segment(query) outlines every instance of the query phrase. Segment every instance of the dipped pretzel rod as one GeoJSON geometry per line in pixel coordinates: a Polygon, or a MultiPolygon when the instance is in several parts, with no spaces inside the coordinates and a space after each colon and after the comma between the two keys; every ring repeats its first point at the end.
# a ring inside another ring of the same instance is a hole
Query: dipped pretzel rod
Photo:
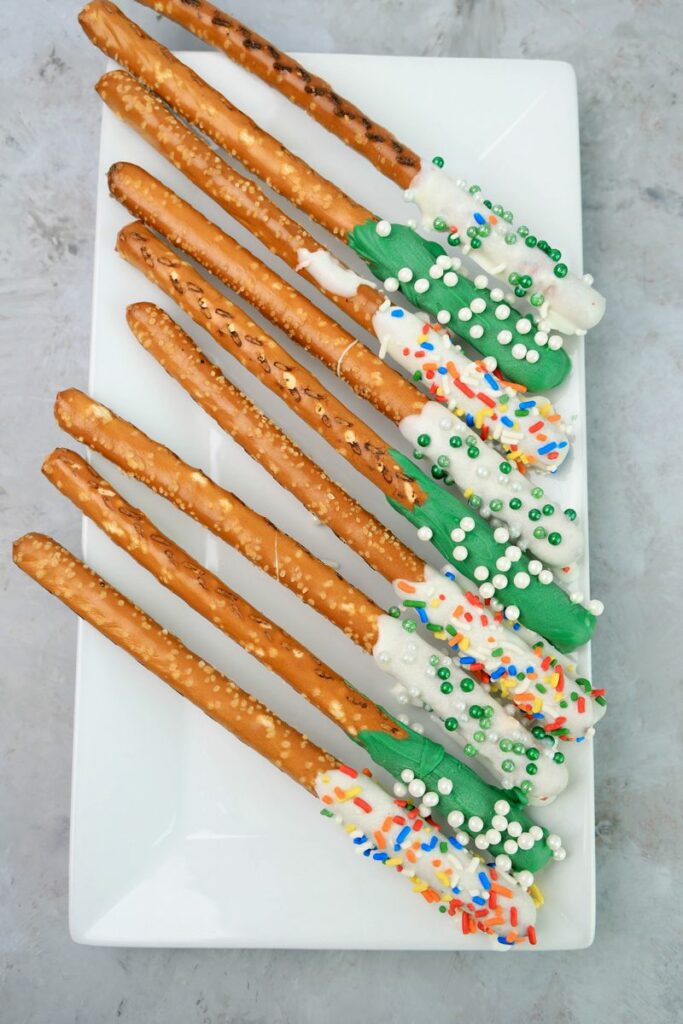
{"type": "Polygon", "coordinates": [[[512,284],[523,295],[530,291],[531,303],[540,308],[540,317],[559,330],[581,334],[598,323],[604,313],[605,299],[593,288],[591,275],[578,276],[561,260],[562,252],[521,224],[515,225],[512,212],[484,197],[480,187],[446,175],[443,158],[436,156],[429,164],[346,99],[338,95],[330,85],[262,37],[205,0],[137,0],[162,13],[223,52],[234,61],[264,80],[376,166],[382,173],[406,191],[405,198],[417,204],[425,227],[449,233],[449,243],[460,246],[486,271],[512,284]]]}
{"type": "MultiPolygon", "coordinates": [[[[540,633],[562,652],[570,651],[588,640],[597,621],[591,611],[573,602],[553,581],[552,573],[526,557],[516,545],[509,545],[509,531],[496,534],[483,519],[473,519],[470,507],[427,477],[397,450],[387,448],[376,434],[368,442],[372,447],[368,459],[355,450],[357,417],[338,402],[339,422],[329,422],[317,429],[329,438],[344,432],[336,450],[354,464],[365,469],[367,477],[378,482],[391,506],[420,530],[422,539],[430,540],[444,558],[456,561],[462,574],[474,581],[491,578],[495,594],[508,619],[519,620],[528,628],[540,633]],[[401,488],[405,488],[399,501],[391,495],[401,488]],[[388,472],[386,481],[379,470],[388,472]]],[[[120,230],[116,250],[158,286],[261,381],[281,397],[302,417],[316,426],[315,419],[326,415],[326,391],[312,375],[298,366],[292,358],[188,264],[180,259],[139,221],[120,230]],[[307,380],[307,395],[300,385],[307,380]]],[[[357,437],[373,434],[359,423],[357,437]]]]}
{"type": "Polygon", "coordinates": [[[487,784],[433,741],[401,724],[330,668],[162,533],[142,511],[132,506],[76,453],[58,448],[44,461],[43,472],[52,483],[117,544],[175,594],[274,672],[330,719],[396,779],[395,796],[413,798],[421,815],[457,827],[457,840],[463,847],[474,837],[476,848],[495,858],[497,869],[524,873],[519,882],[527,889],[533,882],[533,875],[555,852],[564,857],[556,838],[532,823],[519,805],[512,809],[504,791],[487,784]],[[507,831],[510,822],[517,839],[507,831]],[[503,850],[507,841],[512,857],[503,850]],[[401,780],[410,775],[408,787],[401,780]],[[504,815],[499,813],[504,803],[507,809],[504,815]]]}
{"type": "MultiPolygon", "coordinates": [[[[116,163],[108,173],[110,193],[129,210],[216,276],[219,280],[248,301],[349,384],[396,424],[413,446],[416,459],[428,458],[433,464],[432,475],[448,484],[456,483],[473,508],[506,524],[514,540],[548,565],[564,568],[574,565],[583,551],[583,533],[571,508],[564,512],[544,499],[543,488],[533,485],[524,475],[515,472],[493,447],[479,441],[466,424],[440,405],[415,392],[409,383],[247,250],[150,174],[135,165],[116,163]]],[[[538,431],[541,421],[531,418],[532,436],[547,442],[547,435],[538,431]]],[[[525,422],[525,402],[517,410],[518,422],[525,422]]]]}
{"type": "Polygon", "coordinates": [[[13,552],[15,564],[92,626],[178,692],[322,801],[323,813],[340,822],[356,844],[364,846],[370,859],[394,866],[413,880],[413,889],[427,896],[427,901],[444,905],[452,915],[461,912],[464,932],[479,930],[496,936],[500,943],[511,945],[528,940],[535,943],[535,908],[531,896],[509,875],[473,856],[454,838],[447,838],[436,826],[407,810],[406,801],[393,800],[379,785],[321,749],[196,654],[51,538],[33,532],[15,541],[13,552]],[[391,859],[381,853],[391,849],[391,859]]]}
{"type": "MultiPolygon", "coordinates": [[[[435,602],[446,619],[434,636],[448,639],[450,656],[444,658],[414,633],[414,623],[400,625],[398,607],[384,615],[374,602],[240,500],[100,404],[74,390],[59,394],[55,408],[56,421],[72,436],[166,498],[330,620],[364,650],[372,653],[380,668],[396,681],[399,701],[433,706],[460,743],[466,737],[470,757],[478,753],[477,724],[472,717],[458,721],[453,712],[461,714],[478,701],[488,703],[489,698],[471,679],[461,680],[456,698],[450,675],[459,668],[493,676],[492,687],[528,714],[546,716],[552,721],[532,727],[533,738],[555,765],[563,765],[564,757],[555,747],[556,739],[590,734],[604,707],[604,698],[596,691],[597,707],[591,708],[589,681],[575,678],[574,669],[539,641],[527,643],[474,596],[423,564],[365,512],[361,513],[387,545],[380,569],[410,607],[429,607],[431,615],[435,602]],[[414,567],[411,579],[398,578],[408,563],[414,567]],[[583,700],[570,698],[575,689],[583,700]]],[[[236,420],[246,422],[245,410],[251,404],[213,367],[181,329],[155,307],[139,303],[128,310],[129,323],[140,342],[225,430],[236,420]]],[[[540,782],[527,777],[539,774],[535,749],[524,746],[512,752],[511,764],[501,767],[511,748],[506,739],[500,751],[485,751],[507,791],[517,782],[517,791],[534,802],[566,785],[566,776],[542,766],[540,782]],[[513,765],[519,769],[515,777],[507,770],[513,765]]],[[[295,479],[303,490],[313,464],[262,414],[253,433],[256,446],[238,430],[231,433],[256,458],[259,443],[275,454],[275,479],[295,479]]],[[[330,503],[320,516],[343,540],[354,534],[345,524],[357,518],[357,503],[329,480],[330,503]]],[[[522,743],[522,731],[512,743],[522,743]]],[[[270,459],[264,468],[274,470],[270,459]]]]}
{"type": "MultiPolygon", "coordinates": [[[[446,322],[457,317],[458,329],[484,356],[494,356],[502,372],[509,378],[536,390],[553,387],[565,377],[571,366],[558,335],[550,339],[544,331],[531,333],[535,323],[503,301],[505,293],[490,295],[486,278],[471,283],[460,270],[460,259],[448,257],[440,245],[422,239],[411,229],[381,221],[337,190],[327,203],[327,222],[343,207],[336,229],[360,254],[389,291],[400,288],[414,304],[446,322]],[[446,284],[436,276],[444,278],[444,260],[450,270],[446,284]]],[[[384,298],[371,295],[366,282],[337,262],[316,240],[283,214],[259,188],[226,165],[221,168],[215,153],[164,108],[158,109],[151,98],[125,74],[114,73],[101,79],[97,89],[116,114],[130,123],[190,177],[200,169],[211,170],[233,214],[290,265],[305,270],[327,294],[370,330],[373,314],[384,298]],[[282,253],[284,231],[288,234],[289,256],[282,253]],[[300,238],[294,254],[291,243],[300,238]]],[[[284,148],[142,31],[112,5],[98,0],[81,11],[80,21],[90,40],[129,69],[149,88],[154,90],[191,124],[200,124],[207,135],[260,174],[261,178],[303,207],[305,192],[296,182],[296,168],[304,162],[288,153],[276,173],[284,148]]],[[[326,193],[330,184],[320,177],[315,186],[316,193],[326,193]]],[[[308,177],[316,173],[307,167],[308,177]]]]}

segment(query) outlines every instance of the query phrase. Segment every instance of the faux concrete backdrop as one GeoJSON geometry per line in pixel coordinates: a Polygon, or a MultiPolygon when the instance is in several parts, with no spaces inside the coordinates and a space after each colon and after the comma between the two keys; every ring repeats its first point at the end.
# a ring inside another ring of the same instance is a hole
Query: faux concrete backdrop
{"type": "MultiPolygon", "coordinates": [[[[676,660],[682,627],[681,476],[676,399],[681,396],[680,269],[671,237],[683,216],[680,50],[683,16],[679,0],[421,0],[231,0],[230,9],[288,49],[488,57],[554,58],[572,62],[578,74],[582,138],[585,262],[609,297],[608,313],[588,346],[592,588],[608,605],[594,647],[594,676],[610,686],[612,702],[597,748],[598,925],[593,949],[571,954],[516,956],[220,951],[99,950],[73,945],[67,932],[67,864],[75,620],[13,569],[8,557],[11,538],[30,528],[48,528],[77,551],[80,527],[68,503],[55,501],[37,467],[59,437],[51,415],[52,397],[61,386],[86,384],[88,352],[99,108],[91,87],[105,64],[76,26],[78,4],[63,0],[26,0],[1,5],[1,278],[2,596],[0,855],[0,1018],[9,1024],[129,1021],[193,1024],[339,1024],[347,1020],[524,1020],[562,1024],[682,1021],[678,863],[681,840],[681,672],[676,660]]],[[[192,48],[194,40],[127,0],[121,6],[172,48],[192,48]]]]}

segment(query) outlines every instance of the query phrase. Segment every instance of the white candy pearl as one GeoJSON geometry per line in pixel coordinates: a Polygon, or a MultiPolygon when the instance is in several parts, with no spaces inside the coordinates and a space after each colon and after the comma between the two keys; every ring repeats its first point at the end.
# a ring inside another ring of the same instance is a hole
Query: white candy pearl
{"type": "Polygon", "coordinates": [[[509,539],[509,531],[504,527],[498,527],[494,532],[494,540],[498,543],[506,543],[509,539]]]}
{"type": "Polygon", "coordinates": [[[443,283],[448,287],[454,287],[458,282],[458,275],[454,271],[450,271],[444,274],[443,283]]]}
{"type": "Polygon", "coordinates": [[[563,339],[558,335],[551,335],[548,341],[548,347],[552,350],[557,351],[563,347],[563,339]]]}
{"type": "Polygon", "coordinates": [[[510,807],[509,803],[505,800],[501,800],[496,801],[494,805],[494,809],[497,814],[505,815],[510,812],[510,807]]]}
{"type": "Polygon", "coordinates": [[[510,605],[505,608],[504,614],[506,619],[513,622],[518,620],[520,615],[520,609],[516,606],[510,605]]]}
{"type": "Polygon", "coordinates": [[[539,560],[531,559],[528,565],[528,569],[531,575],[535,576],[539,575],[543,568],[542,564],[539,560]]]}
{"type": "Polygon", "coordinates": [[[497,338],[500,344],[505,345],[509,344],[512,339],[512,333],[508,330],[503,330],[498,333],[497,338]]]}
{"type": "Polygon", "coordinates": [[[519,848],[524,851],[527,851],[532,849],[534,845],[534,841],[532,837],[527,833],[522,833],[519,837],[518,842],[519,848]]]}
{"type": "Polygon", "coordinates": [[[435,792],[429,791],[431,792],[426,792],[423,798],[423,804],[428,807],[432,807],[436,806],[439,802],[439,795],[435,792]]]}
{"type": "Polygon", "coordinates": [[[414,773],[411,769],[407,768],[401,772],[401,778],[404,783],[409,783],[415,778],[414,773]]]}
{"type": "Polygon", "coordinates": [[[489,574],[489,569],[485,566],[481,565],[476,567],[473,574],[476,580],[480,581],[484,581],[488,578],[489,574]]]}
{"type": "Polygon", "coordinates": [[[487,600],[494,596],[495,590],[494,583],[484,582],[479,589],[481,596],[484,600],[487,600]]]}
{"type": "Polygon", "coordinates": [[[553,580],[553,575],[551,571],[547,569],[544,569],[539,573],[538,578],[541,584],[545,585],[549,585],[553,580]]]}
{"type": "Polygon", "coordinates": [[[385,220],[380,220],[376,226],[376,233],[381,237],[387,237],[391,232],[391,223],[385,220]]]}
{"type": "Polygon", "coordinates": [[[468,308],[464,307],[458,311],[458,319],[463,322],[466,322],[472,319],[472,311],[468,308]]]}
{"type": "Polygon", "coordinates": [[[546,839],[546,843],[549,849],[554,852],[560,849],[562,845],[562,841],[560,836],[556,834],[549,834],[546,839]]]}
{"type": "Polygon", "coordinates": [[[525,318],[523,318],[517,321],[516,328],[517,332],[523,335],[527,334],[531,331],[532,325],[530,321],[525,318]]]}
{"type": "Polygon", "coordinates": [[[458,562],[466,560],[468,556],[468,552],[467,548],[459,544],[453,551],[453,558],[458,562]]]}
{"type": "Polygon", "coordinates": [[[405,797],[407,794],[407,787],[402,783],[396,782],[393,787],[393,792],[396,797],[400,799],[405,797]]]}
{"type": "Polygon", "coordinates": [[[414,289],[419,294],[426,292],[430,288],[430,283],[427,279],[421,278],[415,282],[414,289]]]}
{"type": "Polygon", "coordinates": [[[392,293],[398,291],[399,287],[399,282],[397,278],[393,277],[388,277],[384,282],[384,288],[386,292],[392,293]]]}
{"type": "Polygon", "coordinates": [[[520,360],[524,359],[526,355],[527,351],[526,346],[520,343],[516,343],[512,348],[511,353],[514,359],[520,360]]]}
{"type": "Polygon", "coordinates": [[[563,861],[566,857],[566,851],[562,846],[560,848],[553,852],[553,859],[557,861],[563,861]]]}
{"type": "Polygon", "coordinates": [[[496,561],[496,566],[501,572],[505,572],[509,571],[511,567],[511,563],[509,559],[504,556],[500,556],[496,561]]]}
{"type": "Polygon", "coordinates": [[[493,587],[498,590],[505,588],[508,584],[508,578],[504,575],[499,573],[493,576],[492,581],[493,587]]]}
{"type": "Polygon", "coordinates": [[[417,534],[418,539],[422,541],[431,541],[433,534],[433,532],[429,526],[423,526],[418,529],[417,534]]]}
{"type": "Polygon", "coordinates": [[[443,267],[439,266],[438,264],[434,264],[429,270],[429,275],[432,279],[436,280],[440,279],[444,276],[444,272],[443,267]]]}
{"type": "Polygon", "coordinates": [[[478,314],[484,312],[486,308],[486,303],[484,299],[480,297],[476,297],[470,304],[470,308],[472,312],[478,314]]]}
{"type": "Polygon", "coordinates": [[[475,275],[474,284],[477,289],[482,289],[486,288],[488,284],[488,280],[487,276],[483,274],[475,275]]]}
{"type": "Polygon", "coordinates": [[[474,519],[468,516],[466,516],[461,519],[460,524],[461,529],[466,532],[470,532],[475,529],[475,523],[474,519]]]}
{"type": "Polygon", "coordinates": [[[495,302],[499,302],[503,299],[504,295],[502,289],[498,288],[493,288],[490,293],[491,299],[495,302]]]}
{"type": "Polygon", "coordinates": [[[490,828],[486,833],[486,838],[489,845],[497,845],[501,840],[501,834],[498,830],[494,828],[490,828]]]}
{"type": "Polygon", "coordinates": [[[540,841],[543,837],[543,831],[541,827],[537,825],[532,825],[529,829],[529,834],[534,841],[536,842],[540,841]]]}
{"type": "Polygon", "coordinates": [[[596,616],[600,616],[604,611],[604,605],[601,601],[597,599],[592,599],[588,605],[588,609],[592,614],[596,616]]]}
{"type": "Polygon", "coordinates": [[[416,798],[421,798],[424,794],[426,790],[426,784],[420,779],[415,778],[409,783],[408,790],[409,794],[416,798]]]}
{"type": "Polygon", "coordinates": [[[492,818],[491,823],[493,828],[501,832],[506,831],[508,824],[508,819],[504,815],[500,814],[495,814],[492,818]]]}
{"type": "Polygon", "coordinates": [[[442,254],[437,257],[436,261],[437,265],[445,269],[451,268],[451,259],[447,254],[442,254]]]}
{"type": "Polygon", "coordinates": [[[448,814],[447,819],[448,825],[455,829],[459,828],[463,823],[465,819],[463,813],[459,810],[454,810],[448,814]]]}
{"type": "Polygon", "coordinates": [[[534,364],[538,362],[540,357],[539,353],[535,350],[528,350],[525,358],[528,363],[534,364]]]}
{"type": "Polygon", "coordinates": [[[453,541],[457,543],[463,541],[466,535],[464,530],[460,527],[455,527],[451,532],[450,536],[453,541]]]}
{"type": "Polygon", "coordinates": [[[453,788],[453,784],[451,780],[445,777],[441,777],[438,781],[437,786],[438,792],[443,795],[450,795],[453,788]]]}
{"type": "Polygon", "coordinates": [[[546,332],[542,331],[537,331],[534,336],[534,340],[537,345],[541,347],[545,346],[548,340],[548,336],[546,332]]]}
{"type": "Polygon", "coordinates": [[[509,317],[510,313],[510,307],[503,303],[497,306],[495,310],[495,315],[497,319],[501,320],[505,320],[509,317]]]}
{"type": "Polygon", "coordinates": [[[437,320],[440,324],[445,325],[449,323],[451,319],[451,313],[447,310],[443,309],[438,311],[437,316],[437,320]]]}
{"type": "Polygon", "coordinates": [[[400,282],[407,283],[411,281],[413,277],[413,271],[408,267],[404,267],[399,270],[398,274],[398,278],[400,282]]]}
{"type": "Polygon", "coordinates": [[[484,835],[476,835],[474,842],[476,848],[482,851],[488,849],[489,843],[484,835]]]}
{"type": "Polygon", "coordinates": [[[473,339],[478,339],[482,337],[484,333],[484,328],[478,324],[474,324],[469,330],[469,336],[473,339]]]}
{"type": "Polygon", "coordinates": [[[516,880],[522,889],[527,890],[534,884],[534,877],[532,873],[526,870],[522,870],[515,875],[516,880]]]}
{"type": "Polygon", "coordinates": [[[513,839],[507,839],[503,845],[504,851],[511,856],[517,853],[518,849],[518,845],[513,839]]]}
{"type": "Polygon", "coordinates": [[[512,864],[511,859],[505,854],[499,854],[495,859],[496,868],[503,873],[507,873],[511,870],[512,864]]]}
{"type": "Polygon", "coordinates": [[[519,822],[515,821],[511,821],[508,826],[507,832],[511,837],[516,838],[521,835],[523,830],[522,826],[519,822]]]}
{"type": "Polygon", "coordinates": [[[458,843],[462,846],[466,846],[469,844],[470,838],[468,834],[462,831],[458,831],[455,837],[458,843]]]}
{"type": "Polygon", "coordinates": [[[468,831],[476,833],[480,832],[483,828],[483,821],[480,817],[475,815],[471,817],[468,821],[468,831]]]}
{"type": "Polygon", "coordinates": [[[530,584],[530,576],[525,572],[520,572],[515,574],[513,582],[515,586],[519,589],[526,589],[530,584]]]}
{"type": "Polygon", "coordinates": [[[506,548],[506,557],[512,562],[516,562],[520,559],[522,554],[521,549],[515,545],[511,545],[506,548]]]}

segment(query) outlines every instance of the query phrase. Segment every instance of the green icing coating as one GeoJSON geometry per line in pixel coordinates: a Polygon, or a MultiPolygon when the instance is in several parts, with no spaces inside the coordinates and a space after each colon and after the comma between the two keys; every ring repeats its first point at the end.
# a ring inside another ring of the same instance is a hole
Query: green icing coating
{"type": "MultiPolygon", "coordinates": [[[[496,542],[490,526],[452,492],[448,492],[427,476],[399,451],[391,449],[390,453],[409,478],[414,479],[427,495],[426,502],[409,508],[387,497],[391,506],[416,527],[429,527],[432,532],[431,542],[444,558],[466,577],[476,582],[474,571],[479,566],[486,566],[491,577],[497,574],[496,561],[505,556],[507,544],[496,542]],[[474,528],[468,532],[462,544],[467,550],[467,557],[454,563],[453,554],[456,544],[450,534],[466,517],[474,520],[474,528]]],[[[506,574],[508,584],[495,592],[503,606],[517,606],[522,624],[545,637],[561,652],[568,653],[589,641],[596,623],[595,616],[581,605],[572,603],[567,593],[554,583],[543,584],[529,570],[529,560],[524,553],[506,574]],[[514,576],[521,571],[528,576],[528,585],[522,590],[513,583],[514,576]]]]}
{"type": "MultiPolygon", "coordinates": [[[[373,761],[399,780],[402,771],[408,768],[425,783],[427,790],[438,793],[438,780],[446,778],[454,785],[449,795],[439,793],[439,803],[430,811],[435,820],[446,825],[448,816],[452,811],[461,811],[466,818],[460,829],[475,836],[468,826],[469,819],[474,816],[482,819],[485,831],[490,828],[497,800],[506,800],[510,808],[505,816],[509,822],[517,821],[526,833],[534,823],[525,812],[523,804],[526,798],[518,790],[506,791],[486,783],[465,765],[446,752],[442,746],[402,725],[408,734],[405,739],[398,739],[385,732],[374,730],[362,730],[358,737],[359,743],[367,750],[373,761]]],[[[519,849],[510,858],[515,871],[528,870],[534,874],[546,864],[553,854],[544,841],[549,833],[544,829],[544,838],[527,851],[519,849]]],[[[506,836],[502,835],[501,842],[490,846],[487,852],[494,856],[505,852],[503,846],[506,836]]]]}
{"type": "Polygon", "coordinates": [[[438,257],[445,254],[443,247],[436,242],[424,239],[412,229],[400,224],[392,224],[390,233],[384,237],[376,231],[377,222],[371,219],[353,229],[348,237],[348,242],[368,264],[374,275],[383,281],[391,277],[397,278],[401,291],[416,306],[436,317],[440,310],[451,312],[452,319],[449,326],[485,356],[493,356],[504,376],[525,386],[532,391],[543,391],[557,386],[565,379],[571,368],[570,358],[563,349],[554,350],[533,341],[534,329],[524,336],[515,330],[515,324],[522,318],[514,308],[505,321],[496,318],[495,309],[498,304],[492,299],[488,288],[476,288],[473,282],[459,272],[457,284],[450,288],[440,279],[431,279],[429,272],[438,257]],[[486,309],[480,313],[473,313],[466,325],[457,319],[458,311],[469,306],[477,298],[485,299],[486,309]],[[536,363],[513,358],[511,350],[516,341],[523,343],[527,349],[536,351],[539,357],[536,363]],[[398,271],[407,266],[414,272],[411,281],[407,283],[398,280],[398,271]],[[506,345],[500,343],[497,336],[502,329],[512,330],[513,341],[506,345]],[[415,282],[422,277],[431,283],[427,292],[417,292],[415,282]],[[471,338],[469,331],[475,324],[484,329],[481,338],[471,338]]]}

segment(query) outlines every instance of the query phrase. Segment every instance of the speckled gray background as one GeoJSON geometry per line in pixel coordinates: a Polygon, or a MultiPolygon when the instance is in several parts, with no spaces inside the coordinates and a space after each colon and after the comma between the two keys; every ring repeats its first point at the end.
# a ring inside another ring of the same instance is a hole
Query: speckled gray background
{"type": "MultiPolygon", "coordinates": [[[[0,861],[0,1019],[8,1024],[130,1021],[193,1024],[290,1024],[374,1020],[581,1022],[671,1022],[683,1020],[680,966],[681,735],[680,668],[677,660],[683,626],[680,420],[674,402],[681,394],[681,309],[675,261],[683,216],[680,48],[683,20],[681,0],[420,0],[231,0],[230,9],[288,49],[563,59],[575,65],[579,84],[583,164],[585,263],[609,295],[608,314],[588,345],[592,588],[608,607],[594,645],[594,676],[610,685],[612,702],[597,745],[598,925],[593,949],[571,954],[516,956],[222,951],[133,951],[78,947],[67,933],[67,860],[75,622],[68,613],[12,568],[7,558],[11,538],[30,528],[46,528],[77,550],[80,526],[68,504],[55,501],[37,468],[59,438],[51,416],[52,397],[60,387],[86,385],[88,351],[99,108],[91,89],[105,62],[80,33],[71,0],[6,0],[0,5],[1,81],[0,241],[2,594],[0,861]]],[[[121,6],[171,47],[191,48],[194,40],[126,0],[121,6]]]]}

